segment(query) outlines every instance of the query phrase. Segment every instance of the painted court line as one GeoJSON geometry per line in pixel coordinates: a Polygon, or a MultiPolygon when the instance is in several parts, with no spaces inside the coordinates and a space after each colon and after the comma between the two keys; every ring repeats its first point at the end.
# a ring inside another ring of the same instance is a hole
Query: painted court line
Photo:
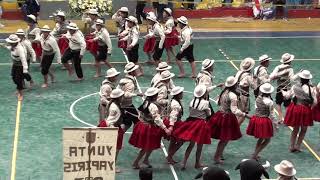
{"type": "Polygon", "coordinates": [[[15,180],[16,170],[16,165],[17,153],[18,145],[19,131],[20,121],[20,117],[21,107],[22,101],[18,100],[16,114],[16,119],[15,130],[14,137],[13,150],[12,155],[11,170],[11,174],[10,178],[11,180],[15,180]]]}

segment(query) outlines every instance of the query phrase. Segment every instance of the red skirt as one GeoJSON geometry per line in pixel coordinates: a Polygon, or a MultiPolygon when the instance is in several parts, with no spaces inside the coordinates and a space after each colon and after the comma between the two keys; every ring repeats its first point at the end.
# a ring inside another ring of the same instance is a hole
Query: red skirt
{"type": "Polygon", "coordinates": [[[253,136],[256,138],[271,138],[273,135],[273,126],[272,121],[271,119],[267,117],[263,117],[253,116],[250,120],[249,124],[246,131],[248,135],[253,136]]]}
{"type": "Polygon", "coordinates": [[[224,141],[236,140],[242,137],[242,136],[239,124],[236,116],[232,113],[224,113],[220,111],[218,111],[212,116],[209,122],[211,129],[211,137],[215,139],[218,139],[224,141]]]}
{"type": "Polygon", "coordinates": [[[154,51],[156,42],[156,38],[152,37],[147,39],[146,39],[144,44],[143,51],[147,53],[150,53],[154,51]]]}
{"type": "Polygon", "coordinates": [[[34,50],[37,58],[40,58],[42,54],[42,48],[40,43],[37,43],[33,42],[32,45],[32,47],[34,50]]]}
{"type": "Polygon", "coordinates": [[[133,132],[129,140],[129,143],[135,147],[148,151],[154,150],[160,148],[162,135],[163,135],[163,130],[159,127],[155,125],[148,124],[141,121],[139,121],[134,127],[133,132]]]}
{"type": "Polygon", "coordinates": [[[85,42],[86,40],[86,48],[91,54],[95,56],[97,55],[98,47],[98,43],[95,41],[93,41],[94,36],[92,35],[86,35],[85,42]]]}
{"type": "Polygon", "coordinates": [[[118,44],[118,48],[126,49],[127,47],[127,41],[120,41],[120,40],[119,38],[118,44]]]}
{"type": "MultiPolygon", "coordinates": [[[[173,127],[173,132],[172,130],[171,136],[166,135],[164,131],[164,135],[163,135],[165,139],[170,140],[172,138],[176,139],[177,138],[173,136],[173,134],[177,128],[179,128],[182,124],[183,122],[181,120],[177,120],[179,121],[176,121],[173,127]]],[[[168,128],[170,127],[170,122],[168,118],[165,118],[163,121],[164,125],[168,128]]]]}
{"type": "Polygon", "coordinates": [[[318,104],[312,108],[312,112],[313,120],[319,122],[320,122],[320,98],[318,98],[318,104]]]}
{"type": "MultiPolygon", "coordinates": [[[[122,149],[123,141],[123,139],[125,132],[120,126],[118,129],[117,144],[117,150],[118,150],[122,149]]],[[[101,120],[98,126],[99,127],[107,127],[106,121],[105,120],[101,120]]]]}
{"type": "Polygon", "coordinates": [[[185,141],[190,141],[195,142],[198,144],[211,144],[211,140],[210,135],[211,134],[210,127],[209,127],[204,119],[195,119],[193,120],[188,120],[181,123],[180,127],[178,127],[174,130],[173,135],[175,137],[179,139],[181,139],[185,141]]]}
{"type": "Polygon", "coordinates": [[[174,46],[180,45],[179,44],[179,40],[178,35],[179,35],[178,31],[174,28],[170,34],[167,34],[164,42],[164,47],[165,49],[170,48],[174,46]]]}
{"type": "Polygon", "coordinates": [[[69,42],[67,38],[63,37],[61,37],[60,39],[59,37],[58,44],[60,51],[61,54],[64,54],[65,50],[68,49],[69,45],[69,42]]]}
{"type": "Polygon", "coordinates": [[[288,106],[284,120],[284,124],[288,126],[296,127],[297,126],[313,126],[312,112],[310,107],[303,105],[299,104],[295,105],[293,102],[288,106]]]}

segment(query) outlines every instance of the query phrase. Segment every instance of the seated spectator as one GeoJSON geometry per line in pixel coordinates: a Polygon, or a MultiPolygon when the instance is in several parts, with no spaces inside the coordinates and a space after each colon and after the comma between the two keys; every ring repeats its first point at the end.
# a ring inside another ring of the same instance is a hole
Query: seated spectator
{"type": "Polygon", "coordinates": [[[38,1],[39,0],[25,0],[24,4],[23,4],[21,9],[24,15],[24,19],[27,20],[27,15],[30,15],[31,14],[35,16],[36,17],[40,16],[39,15],[40,9],[40,5],[38,1]]]}
{"type": "Polygon", "coordinates": [[[152,168],[141,168],[139,172],[139,179],[142,180],[152,180],[153,178],[153,173],[152,168]]]}
{"type": "Polygon", "coordinates": [[[245,159],[247,160],[242,160],[242,162],[241,163],[237,165],[236,170],[240,169],[241,180],[261,180],[261,178],[262,174],[265,178],[269,179],[269,175],[266,170],[270,165],[271,164],[267,161],[265,165],[261,165],[258,161],[251,159],[252,160],[245,159]]]}
{"type": "Polygon", "coordinates": [[[274,9],[273,12],[273,16],[274,18],[278,18],[278,16],[280,13],[281,11],[282,15],[283,20],[287,21],[288,19],[288,13],[287,4],[286,0],[273,0],[274,9]]]}
{"type": "Polygon", "coordinates": [[[281,160],[281,163],[274,166],[274,170],[278,173],[278,177],[277,180],[297,180],[296,176],[295,178],[296,171],[293,164],[287,160],[283,160],[282,162],[281,160]]]}
{"type": "Polygon", "coordinates": [[[194,179],[198,179],[202,177],[203,179],[204,180],[230,180],[229,173],[223,169],[219,167],[205,167],[202,172],[197,175],[194,179]]]}

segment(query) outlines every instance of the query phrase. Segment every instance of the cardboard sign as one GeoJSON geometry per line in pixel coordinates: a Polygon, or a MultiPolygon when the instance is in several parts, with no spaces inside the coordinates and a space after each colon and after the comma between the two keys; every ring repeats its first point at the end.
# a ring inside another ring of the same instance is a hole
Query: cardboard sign
{"type": "Polygon", "coordinates": [[[116,148],[118,129],[116,128],[63,128],[63,162],[64,180],[115,180],[115,162],[116,148]]]}

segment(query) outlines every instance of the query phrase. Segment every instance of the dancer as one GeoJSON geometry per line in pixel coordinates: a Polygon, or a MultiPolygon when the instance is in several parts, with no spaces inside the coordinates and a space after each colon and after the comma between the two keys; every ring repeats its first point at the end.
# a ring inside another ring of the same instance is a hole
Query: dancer
{"type": "Polygon", "coordinates": [[[284,120],[285,125],[293,127],[293,130],[291,134],[290,145],[289,152],[301,152],[301,145],[303,141],[308,128],[308,126],[313,126],[313,123],[311,107],[317,104],[317,100],[315,92],[312,89],[310,81],[312,78],[312,74],[307,70],[302,70],[298,75],[300,78],[300,82],[296,84],[288,91],[282,90],[283,96],[287,99],[293,98],[293,102],[288,106],[284,120]],[[298,134],[298,139],[296,142],[297,136],[298,134]]]}
{"type": "Polygon", "coordinates": [[[188,25],[188,21],[186,17],[182,16],[181,17],[177,19],[179,28],[180,28],[180,40],[182,45],[179,52],[176,56],[176,61],[179,68],[180,73],[178,77],[181,78],[185,77],[185,73],[182,61],[182,58],[186,58],[189,62],[191,66],[192,73],[190,77],[193,78],[197,77],[196,76],[196,67],[193,51],[194,46],[191,41],[192,39],[192,30],[190,26],[188,25]]]}
{"type": "Polygon", "coordinates": [[[187,161],[194,146],[196,142],[197,144],[196,157],[195,168],[200,168],[205,166],[201,162],[201,156],[203,144],[211,144],[210,129],[205,120],[211,117],[211,111],[209,105],[208,96],[208,92],[205,85],[197,85],[194,91],[194,97],[190,103],[189,110],[190,114],[186,121],[183,122],[182,125],[175,130],[173,136],[174,136],[184,141],[190,141],[188,148],[186,150],[184,158],[182,165],[182,170],[185,170],[186,168],[187,161]]]}
{"type": "MultiPolygon", "coordinates": [[[[89,17],[87,18],[85,18],[85,23],[89,25],[89,27],[88,31],[85,32],[86,36],[85,34],[86,49],[93,55],[95,61],[95,65],[97,68],[97,62],[98,54],[97,56],[98,50],[98,45],[97,41],[94,41],[93,38],[95,38],[95,33],[93,32],[97,31],[96,23],[99,18],[99,14],[97,10],[98,9],[90,9],[85,13],[87,13],[89,17]]],[[[104,20],[103,23],[101,24],[104,24],[104,20]]]]}
{"type": "Polygon", "coordinates": [[[128,28],[127,19],[129,15],[129,11],[127,7],[121,7],[112,17],[112,18],[115,22],[118,29],[117,33],[119,38],[118,44],[118,48],[122,48],[125,52],[127,47],[127,42],[125,41],[120,41],[120,39],[127,35],[128,31],[127,32],[128,28]]]}
{"type": "Polygon", "coordinates": [[[313,120],[319,122],[320,122],[320,84],[319,82],[316,88],[315,87],[315,92],[317,96],[317,105],[312,108],[313,120]]]}
{"type": "Polygon", "coordinates": [[[65,36],[69,41],[69,47],[65,52],[63,55],[62,60],[63,65],[65,66],[68,71],[70,77],[73,73],[73,71],[68,61],[72,60],[77,76],[77,81],[80,81],[84,79],[81,65],[81,61],[85,52],[86,48],[86,45],[84,37],[82,33],[79,29],[77,25],[74,23],[70,23],[68,26],[68,32],[65,36]]]}
{"type": "MultiPolygon", "coordinates": [[[[110,95],[110,101],[107,108],[107,118],[104,120],[100,121],[98,127],[118,127],[118,131],[117,142],[116,152],[115,161],[117,162],[120,150],[122,149],[123,137],[125,132],[124,131],[121,126],[122,122],[121,103],[122,98],[124,94],[124,92],[120,89],[113,89],[110,95]]],[[[120,173],[121,171],[119,167],[116,167],[115,170],[116,173],[120,173]]]]}
{"type": "Polygon", "coordinates": [[[255,82],[255,86],[254,93],[255,97],[257,98],[259,94],[259,87],[263,84],[267,82],[270,82],[269,74],[268,73],[268,69],[270,62],[271,58],[267,55],[266,54],[259,57],[259,59],[260,65],[255,68],[253,74],[254,74],[253,78],[255,82]]]}
{"type": "Polygon", "coordinates": [[[173,16],[172,15],[172,10],[169,8],[164,8],[163,15],[163,19],[165,20],[164,31],[166,37],[164,43],[164,48],[166,49],[167,57],[167,63],[170,64],[171,62],[171,57],[175,57],[175,53],[173,47],[179,45],[179,40],[178,36],[179,34],[176,28],[176,27],[173,16]]]}
{"type": "Polygon", "coordinates": [[[137,157],[134,161],[132,166],[134,170],[140,168],[139,161],[144,157],[143,164],[150,168],[152,167],[150,163],[149,158],[153,150],[160,148],[161,141],[162,135],[162,130],[169,135],[170,133],[169,129],[167,129],[163,122],[159,113],[159,109],[155,103],[158,95],[159,89],[152,87],[147,89],[145,93],[146,98],[143,103],[139,108],[139,121],[134,128],[131,136],[129,140],[130,144],[140,149],[140,151],[137,157]]]}
{"type": "Polygon", "coordinates": [[[260,158],[259,153],[269,144],[271,139],[273,136],[273,124],[277,122],[277,121],[274,114],[274,110],[273,101],[271,97],[271,93],[274,91],[274,87],[269,83],[263,83],[259,88],[260,93],[255,102],[255,114],[250,120],[249,124],[247,128],[247,134],[251,136],[253,136],[258,139],[255,149],[254,153],[253,153],[251,158],[254,159],[259,160],[260,158]]]}
{"type": "MultiPolygon", "coordinates": [[[[148,57],[148,61],[146,63],[153,65],[155,64],[155,63],[152,57],[152,54],[154,51],[156,40],[157,39],[154,36],[147,38],[145,41],[144,45],[143,50],[146,54],[148,57]]],[[[152,26],[149,24],[147,24],[147,34],[152,34],[152,26]]],[[[149,16],[151,15],[149,14],[155,14],[152,12],[150,12],[146,15],[149,16]]]]}
{"type": "Polygon", "coordinates": [[[54,37],[55,37],[57,42],[60,49],[60,53],[63,54],[68,47],[68,39],[62,36],[68,32],[68,31],[67,27],[69,23],[66,19],[65,14],[64,12],[59,10],[56,14],[54,14],[56,25],[55,23],[55,28],[52,30],[50,34],[54,37]]]}
{"type": "Polygon", "coordinates": [[[41,70],[41,72],[44,78],[44,82],[41,87],[43,88],[47,88],[48,86],[48,74],[49,74],[51,78],[51,82],[53,83],[55,82],[55,78],[52,72],[49,72],[51,64],[52,64],[54,57],[56,57],[58,64],[61,64],[61,55],[59,47],[55,38],[51,35],[50,34],[51,31],[48,25],[45,25],[41,30],[42,33],[40,41],[43,53],[42,51],[41,70]]]}
{"type": "Polygon", "coordinates": [[[41,31],[38,25],[37,19],[34,15],[30,14],[32,15],[27,15],[28,20],[27,18],[28,27],[26,31],[27,36],[30,41],[31,41],[32,45],[33,48],[36,54],[37,61],[39,62],[41,58],[42,53],[41,44],[39,43],[40,35],[41,31]]]}
{"type": "Polygon", "coordinates": [[[221,93],[219,98],[218,105],[220,106],[220,110],[213,115],[209,122],[211,129],[211,137],[219,140],[214,157],[215,164],[223,164],[223,152],[229,141],[237,140],[242,137],[239,124],[237,120],[237,116],[242,117],[251,118],[251,116],[244,112],[239,109],[238,104],[238,97],[239,95],[237,91],[237,79],[232,76],[227,78],[225,85],[225,89],[221,93]]]}
{"type": "Polygon", "coordinates": [[[96,31],[94,32],[95,36],[92,40],[97,42],[98,46],[98,48],[97,55],[95,59],[96,73],[94,77],[96,78],[101,76],[101,66],[100,62],[104,62],[104,63],[107,67],[112,68],[112,66],[108,60],[108,54],[110,57],[112,50],[112,45],[109,33],[105,27],[105,25],[102,19],[97,19],[96,22],[96,31]]]}
{"type": "Polygon", "coordinates": [[[116,83],[118,76],[121,73],[114,68],[110,68],[106,73],[106,79],[102,82],[99,93],[100,97],[99,109],[99,113],[100,121],[105,119],[106,115],[106,109],[109,103],[110,97],[110,95],[113,89],[117,88],[116,87],[115,83],[116,83]]]}
{"type": "MultiPolygon", "coordinates": [[[[169,65],[165,62],[161,62],[157,65],[159,66],[156,68],[157,73],[154,76],[151,81],[151,87],[157,84],[158,84],[159,81],[161,81],[161,73],[165,71],[169,70],[173,67],[169,65]]],[[[169,90],[173,89],[174,85],[175,86],[172,79],[170,79],[169,86],[168,85],[169,90]]]]}

